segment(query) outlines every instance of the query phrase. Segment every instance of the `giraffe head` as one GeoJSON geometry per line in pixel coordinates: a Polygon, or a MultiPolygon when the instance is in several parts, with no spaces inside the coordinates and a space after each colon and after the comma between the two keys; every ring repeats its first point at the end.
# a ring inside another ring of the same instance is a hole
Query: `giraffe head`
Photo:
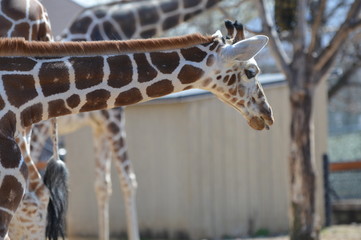
{"type": "Polygon", "coordinates": [[[243,26],[235,22],[226,21],[226,25],[229,35],[225,40],[219,30],[214,35],[222,43],[217,51],[218,55],[216,62],[217,67],[215,68],[212,76],[204,80],[202,88],[210,91],[216,95],[220,100],[230,105],[241,113],[246,119],[251,127],[257,130],[268,129],[273,123],[273,115],[272,110],[267,100],[261,85],[257,78],[260,72],[254,57],[267,43],[269,39],[265,36],[259,35],[246,39],[244,37],[243,26]]]}

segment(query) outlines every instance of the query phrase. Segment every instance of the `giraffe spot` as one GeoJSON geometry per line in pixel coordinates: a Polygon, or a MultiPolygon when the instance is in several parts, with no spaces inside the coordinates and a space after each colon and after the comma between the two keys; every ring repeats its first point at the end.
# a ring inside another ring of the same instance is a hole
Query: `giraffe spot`
{"type": "Polygon", "coordinates": [[[69,61],[72,65],[74,69],[75,73],[75,84],[78,90],[79,89],[86,89],[90,87],[95,86],[101,83],[103,78],[103,72],[104,62],[102,57],[74,57],[69,59],[69,61]]]}
{"type": "Polygon", "coordinates": [[[135,18],[134,13],[130,11],[124,12],[119,11],[115,11],[112,13],[112,17],[120,27],[123,31],[125,35],[128,39],[131,39],[136,30],[136,22],[135,18]]]}
{"type": "Polygon", "coordinates": [[[218,80],[219,80],[223,77],[220,75],[219,75],[215,78],[218,80]]]}
{"type": "Polygon", "coordinates": [[[137,67],[138,77],[138,82],[147,82],[153,80],[157,75],[158,74],[156,70],[151,66],[146,58],[146,55],[143,53],[138,53],[134,54],[134,59],[136,63],[137,67]]]}
{"type": "Polygon", "coordinates": [[[143,6],[142,4],[138,10],[138,15],[140,19],[140,23],[142,26],[156,23],[159,19],[159,14],[158,14],[156,6],[152,5],[148,5],[144,4],[143,6]]]}
{"type": "Polygon", "coordinates": [[[151,85],[146,88],[146,92],[149,97],[154,97],[152,98],[163,96],[172,93],[174,89],[174,87],[171,81],[167,79],[165,79],[151,85]]]}
{"type": "Polygon", "coordinates": [[[111,40],[119,40],[123,39],[121,37],[114,27],[110,22],[107,21],[103,23],[103,25],[104,31],[107,36],[108,39],[111,40]]]}
{"type": "Polygon", "coordinates": [[[241,100],[237,102],[237,106],[241,107],[245,107],[244,103],[246,102],[243,100],[241,100]]]}
{"type": "Polygon", "coordinates": [[[0,32],[0,36],[5,36],[3,37],[7,36],[8,33],[12,25],[12,23],[2,16],[0,16],[0,27],[1,25],[0,32]]]}
{"type": "Polygon", "coordinates": [[[41,88],[44,95],[45,97],[50,96],[56,94],[62,93],[68,91],[70,86],[68,69],[64,63],[65,62],[59,61],[58,62],[44,63],[42,64],[40,69],[39,72],[39,76],[41,88]]]}
{"type": "Polygon", "coordinates": [[[26,39],[30,38],[29,37],[30,29],[30,25],[28,23],[24,22],[22,23],[20,23],[15,26],[14,30],[13,32],[12,30],[11,37],[24,37],[26,39]]]}
{"type": "Polygon", "coordinates": [[[206,63],[207,66],[209,67],[213,65],[215,61],[215,58],[213,54],[212,54],[208,56],[206,63]]]}
{"type": "Polygon", "coordinates": [[[226,75],[223,80],[224,84],[225,83],[229,80],[229,75],[226,75]]]}
{"type": "Polygon", "coordinates": [[[86,103],[81,107],[80,112],[86,112],[90,111],[103,109],[107,108],[107,101],[110,97],[111,95],[109,91],[103,89],[99,89],[86,94],[86,103]]]}
{"type": "Polygon", "coordinates": [[[201,0],[184,0],[184,8],[189,8],[194,7],[200,4],[201,0]]]}
{"type": "Polygon", "coordinates": [[[75,94],[72,95],[66,99],[66,101],[67,105],[71,108],[76,108],[80,103],[80,99],[79,95],[75,94]]]}
{"type": "Polygon", "coordinates": [[[180,83],[187,84],[192,83],[196,81],[201,78],[204,74],[204,71],[201,69],[188,64],[183,66],[178,75],[178,79],[182,82],[180,83]]]}
{"type": "Polygon", "coordinates": [[[194,62],[202,62],[203,60],[207,55],[207,53],[201,50],[197,47],[190,47],[192,48],[181,49],[181,53],[186,60],[194,62]]]}
{"type": "Polygon", "coordinates": [[[75,19],[77,20],[71,25],[69,29],[72,34],[86,34],[88,30],[91,23],[92,23],[92,19],[91,18],[86,16],[79,19],[75,19]]]}
{"type": "Polygon", "coordinates": [[[71,114],[71,111],[66,107],[65,102],[63,99],[59,99],[57,100],[49,101],[48,106],[48,118],[51,118],[65,115],[70,114],[71,114]]]}
{"type": "Polygon", "coordinates": [[[22,163],[20,167],[20,172],[24,178],[24,179],[28,179],[28,175],[29,171],[28,173],[28,168],[25,161],[23,162],[22,163]]]}
{"type": "Polygon", "coordinates": [[[163,73],[168,74],[172,73],[178,66],[180,61],[180,58],[176,52],[152,52],[154,53],[150,53],[151,60],[153,65],[155,65],[159,71],[163,73]]]}
{"type": "Polygon", "coordinates": [[[110,73],[108,81],[108,85],[114,88],[120,88],[127,85],[132,81],[133,69],[132,63],[129,57],[125,55],[122,55],[118,56],[113,56],[108,58],[107,61],[110,69],[110,73]]]}
{"type": "Polygon", "coordinates": [[[33,69],[36,64],[36,61],[33,60],[25,57],[0,57],[0,63],[1,61],[0,67],[0,71],[29,71],[33,69]]]}
{"type": "Polygon", "coordinates": [[[224,95],[227,99],[231,97],[232,96],[227,93],[224,94],[224,95]]]}
{"type": "Polygon", "coordinates": [[[193,88],[193,86],[191,85],[186,87],[182,90],[188,90],[193,88]]]}
{"type": "Polygon", "coordinates": [[[32,35],[31,39],[33,40],[42,41],[51,41],[52,39],[52,32],[48,25],[44,22],[37,27],[33,27],[32,30],[32,35]]]}
{"type": "Polygon", "coordinates": [[[186,14],[185,13],[184,20],[185,21],[187,21],[197,15],[198,15],[203,11],[199,9],[199,10],[186,14]]]}
{"type": "Polygon", "coordinates": [[[211,83],[212,79],[210,78],[208,78],[204,80],[202,84],[203,87],[206,87],[211,83]]]}
{"type": "Polygon", "coordinates": [[[141,37],[147,39],[145,38],[150,38],[154,36],[155,34],[156,36],[156,29],[151,29],[144,31],[140,33],[140,35],[141,37]]]}
{"type": "Polygon", "coordinates": [[[17,144],[14,139],[2,136],[1,138],[0,136],[0,146],[1,144],[0,153],[0,158],[1,166],[4,168],[9,168],[7,169],[14,168],[18,168],[22,158],[20,150],[17,145],[17,144]]]}
{"type": "Polygon", "coordinates": [[[165,13],[173,11],[178,9],[178,2],[174,1],[169,1],[167,2],[163,2],[160,4],[161,10],[165,13]]]}
{"type": "Polygon", "coordinates": [[[26,14],[27,10],[26,8],[26,4],[22,4],[21,2],[12,0],[2,0],[1,2],[1,6],[3,14],[10,18],[14,20],[19,20],[25,18],[26,18],[26,14]]]}
{"type": "Polygon", "coordinates": [[[245,94],[246,90],[244,86],[239,86],[238,90],[239,96],[243,97],[245,94]]]}
{"type": "Polygon", "coordinates": [[[162,28],[163,30],[167,30],[178,25],[180,21],[180,16],[181,15],[177,14],[166,18],[162,24],[162,28]]]}
{"type": "Polygon", "coordinates": [[[99,6],[97,6],[93,11],[94,15],[99,19],[100,19],[106,16],[107,8],[101,5],[99,6]]]}
{"type": "Polygon", "coordinates": [[[230,78],[228,84],[228,86],[230,86],[234,84],[236,80],[236,76],[234,73],[230,78]]]}
{"type": "Polygon", "coordinates": [[[28,127],[35,123],[39,122],[42,120],[43,112],[43,107],[41,103],[37,103],[39,104],[35,104],[23,110],[20,115],[21,123],[22,126],[24,127],[28,127]]]}
{"type": "Polygon", "coordinates": [[[109,124],[108,125],[108,129],[111,133],[116,134],[120,131],[120,129],[118,125],[116,123],[112,122],[109,124]]]}
{"type": "Polygon", "coordinates": [[[143,97],[139,89],[137,88],[132,88],[128,90],[120,93],[117,97],[115,101],[115,106],[122,106],[134,104],[140,102],[143,98],[143,97]]]}
{"type": "Polygon", "coordinates": [[[220,43],[216,41],[210,46],[209,50],[210,48],[210,51],[213,51],[219,44],[220,43]]]}
{"type": "Polygon", "coordinates": [[[18,108],[27,102],[33,99],[38,95],[36,90],[35,87],[35,83],[34,79],[32,75],[25,75],[14,74],[10,75],[3,75],[2,79],[4,87],[9,103],[18,108]]]}
{"type": "MultiPolygon", "coordinates": [[[[15,211],[19,204],[23,196],[23,194],[24,190],[22,185],[15,176],[9,175],[8,175],[3,178],[2,184],[0,188],[0,196],[2,196],[3,197],[1,202],[0,203],[0,207],[11,211],[15,211]]],[[[4,212],[0,213],[3,214],[4,212]]]]}
{"type": "Polygon", "coordinates": [[[35,1],[33,3],[32,1],[30,5],[29,3],[28,18],[29,20],[34,21],[38,20],[42,13],[42,7],[41,7],[39,2],[35,1]]]}
{"type": "Polygon", "coordinates": [[[1,110],[5,107],[5,103],[2,97],[0,95],[0,110],[1,110]]]}
{"type": "MultiPolygon", "coordinates": [[[[0,138],[1,140],[1,136],[13,136],[15,132],[17,122],[15,113],[11,112],[13,111],[8,111],[0,120],[0,138]]],[[[1,160],[1,155],[0,157],[0,162],[1,160]]]]}
{"type": "Polygon", "coordinates": [[[104,39],[104,38],[101,33],[98,25],[95,25],[92,30],[90,36],[91,40],[96,41],[100,41],[104,39]]]}

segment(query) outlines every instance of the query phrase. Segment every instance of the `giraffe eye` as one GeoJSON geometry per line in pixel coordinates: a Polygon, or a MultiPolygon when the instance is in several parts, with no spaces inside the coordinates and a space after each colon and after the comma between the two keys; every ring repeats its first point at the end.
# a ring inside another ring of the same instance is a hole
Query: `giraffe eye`
{"type": "Polygon", "coordinates": [[[257,72],[255,70],[251,69],[249,70],[245,69],[244,71],[248,79],[254,78],[256,76],[257,72]]]}

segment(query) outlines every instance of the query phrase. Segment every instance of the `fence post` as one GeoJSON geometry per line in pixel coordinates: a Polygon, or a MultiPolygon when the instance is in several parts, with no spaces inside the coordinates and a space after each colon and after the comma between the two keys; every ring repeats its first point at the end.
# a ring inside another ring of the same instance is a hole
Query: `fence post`
{"type": "Polygon", "coordinates": [[[324,195],[325,215],[325,226],[327,227],[331,225],[331,214],[332,210],[331,209],[331,205],[329,177],[329,172],[330,172],[328,155],[327,154],[323,154],[323,170],[324,190],[324,195]]]}

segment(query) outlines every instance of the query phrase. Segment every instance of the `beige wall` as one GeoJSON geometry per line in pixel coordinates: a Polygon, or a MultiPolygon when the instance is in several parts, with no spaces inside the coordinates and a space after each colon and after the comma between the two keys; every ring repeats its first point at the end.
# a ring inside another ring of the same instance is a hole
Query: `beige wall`
{"type": "MultiPolygon", "coordinates": [[[[134,163],[138,184],[137,203],[140,229],[150,229],[155,232],[165,230],[171,233],[182,230],[190,234],[193,238],[210,237],[218,237],[224,235],[238,235],[264,228],[276,233],[288,231],[288,167],[287,160],[289,145],[289,123],[290,119],[287,86],[283,84],[264,88],[275,115],[275,122],[270,131],[259,132],[250,129],[241,115],[212,96],[192,101],[172,104],[143,104],[126,108],[126,119],[127,141],[131,158],[134,163]]],[[[68,219],[68,230],[70,235],[95,235],[97,231],[96,202],[93,190],[94,164],[90,129],[84,129],[66,137],[68,153],[67,157],[71,175],[71,195],[68,219]]],[[[326,89],[324,85],[317,92],[315,117],[316,147],[319,175],[322,176],[321,167],[321,156],[326,150],[327,126],[326,89]]],[[[117,178],[113,170],[113,192],[110,215],[111,233],[118,234],[125,229],[125,215],[117,178]]],[[[318,188],[319,211],[322,212],[322,193],[320,180],[318,188]]]]}

